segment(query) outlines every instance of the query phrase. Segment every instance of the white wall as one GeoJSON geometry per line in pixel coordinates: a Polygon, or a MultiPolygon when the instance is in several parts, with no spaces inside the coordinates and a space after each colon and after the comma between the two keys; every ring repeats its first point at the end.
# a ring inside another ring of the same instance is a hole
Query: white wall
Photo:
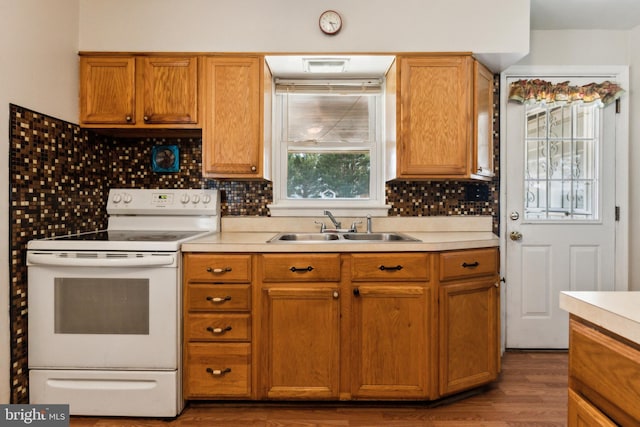
{"type": "Polygon", "coordinates": [[[632,262],[640,256],[640,241],[632,237],[640,235],[640,218],[637,213],[640,212],[640,185],[637,184],[640,177],[640,148],[634,142],[640,138],[640,121],[634,119],[634,114],[638,114],[640,103],[640,95],[634,88],[640,87],[640,26],[630,31],[576,30],[550,31],[532,31],[530,53],[515,65],[581,65],[592,66],[615,65],[629,66],[629,87],[624,88],[629,106],[629,165],[629,203],[628,210],[623,210],[621,215],[629,215],[629,290],[640,291],[640,264],[632,262]]]}
{"type": "Polygon", "coordinates": [[[0,224],[0,403],[8,403],[10,394],[9,291],[9,254],[8,250],[9,232],[8,156],[9,146],[9,102],[66,120],[77,122],[78,112],[77,103],[78,85],[77,56],[78,34],[78,0],[0,0],[0,57],[2,61],[0,72],[0,153],[0,182],[0,224]]]}
{"type": "Polygon", "coordinates": [[[289,0],[148,0],[80,0],[80,49],[88,51],[191,51],[212,52],[216,51],[239,52],[357,52],[468,51],[486,54],[489,61],[494,53],[510,53],[520,58],[529,51],[529,0],[397,0],[391,3],[387,0],[313,1],[289,0]],[[323,35],[318,28],[318,17],[323,10],[336,8],[343,15],[344,25],[340,33],[333,37],[323,35]]]}

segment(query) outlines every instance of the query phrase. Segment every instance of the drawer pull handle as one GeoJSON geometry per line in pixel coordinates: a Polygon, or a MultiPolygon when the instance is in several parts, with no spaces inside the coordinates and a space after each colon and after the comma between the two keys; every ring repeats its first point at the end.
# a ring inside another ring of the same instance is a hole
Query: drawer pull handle
{"type": "Polygon", "coordinates": [[[214,376],[222,376],[226,374],[231,372],[231,368],[226,368],[222,370],[209,368],[206,368],[206,372],[214,376]]]}
{"type": "Polygon", "coordinates": [[[311,266],[300,268],[293,266],[290,269],[291,272],[310,272],[314,270],[315,269],[311,266]]]}
{"type": "Polygon", "coordinates": [[[211,327],[207,327],[206,330],[213,334],[223,334],[227,332],[232,330],[232,326],[228,326],[224,328],[214,328],[210,326],[211,327]]]}
{"type": "Polygon", "coordinates": [[[208,267],[206,271],[210,273],[216,274],[220,274],[233,271],[231,267],[219,268],[208,267]]]}
{"type": "Polygon", "coordinates": [[[402,265],[392,266],[390,267],[382,265],[380,267],[379,265],[379,270],[383,271],[387,270],[392,271],[398,271],[403,269],[403,267],[402,265]]]}
{"type": "Polygon", "coordinates": [[[205,300],[210,301],[216,303],[223,303],[227,301],[229,301],[233,298],[230,296],[225,296],[224,298],[218,297],[207,296],[205,300]]]}
{"type": "Polygon", "coordinates": [[[472,263],[468,263],[464,262],[462,265],[463,268],[474,268],[479,266],[479,262],[477,261],[472,263]]]}

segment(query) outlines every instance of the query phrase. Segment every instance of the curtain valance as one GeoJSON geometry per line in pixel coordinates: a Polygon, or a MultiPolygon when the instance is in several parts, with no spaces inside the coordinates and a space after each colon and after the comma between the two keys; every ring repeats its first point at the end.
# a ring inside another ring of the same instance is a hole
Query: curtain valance
{"type": "Polygon", "coordinates": [[[511,83],[509,90],[508,100],[520,103],[540,102],[551,103],[569,103],[578,101],[587,103],[592,102],[600,102],[606,106],[621,97],[624,91],[620,86],[614,83],[607,81],[600,83],[592,83],[581,86],[570,85],[569,81],[554,84],[540,79],[526,80],[526,79],[511,83]]]}

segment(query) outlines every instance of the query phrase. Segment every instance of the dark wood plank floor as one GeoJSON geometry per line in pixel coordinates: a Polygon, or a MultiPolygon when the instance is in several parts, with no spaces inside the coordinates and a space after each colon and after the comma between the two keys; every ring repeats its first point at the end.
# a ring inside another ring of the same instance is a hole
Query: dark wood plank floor
{"type": "Polygon", "coordinates": [[[568,358],[565,352],[509,352],[505,353],[502,363],[502,373],[498,381],[487,387],[458,400],[451,399],[427,405],[417,404],[388,403],[376,405],[370,403],[342,404],[248,404],[192,403],[175,420],[167,420],[140,418],[112,418],[72,417],[70,425],[77,427],[152,427],[159,426],[182,427],[242,427],[249,426],[272,427],[479,427],[545,427],[566,426],[568,358]]]}

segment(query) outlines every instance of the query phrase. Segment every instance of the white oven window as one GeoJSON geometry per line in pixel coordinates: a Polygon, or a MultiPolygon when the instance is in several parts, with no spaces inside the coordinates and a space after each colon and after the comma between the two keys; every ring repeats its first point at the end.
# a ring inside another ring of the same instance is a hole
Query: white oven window
{"type": "Polygon", "coordinates": [[[60,277],[54,279],[54,304],[55,308],[54,323],[54,330],[56,334],[114,334],[149,335],[149,280],[140,278],[78,278],[60,277]]]}

